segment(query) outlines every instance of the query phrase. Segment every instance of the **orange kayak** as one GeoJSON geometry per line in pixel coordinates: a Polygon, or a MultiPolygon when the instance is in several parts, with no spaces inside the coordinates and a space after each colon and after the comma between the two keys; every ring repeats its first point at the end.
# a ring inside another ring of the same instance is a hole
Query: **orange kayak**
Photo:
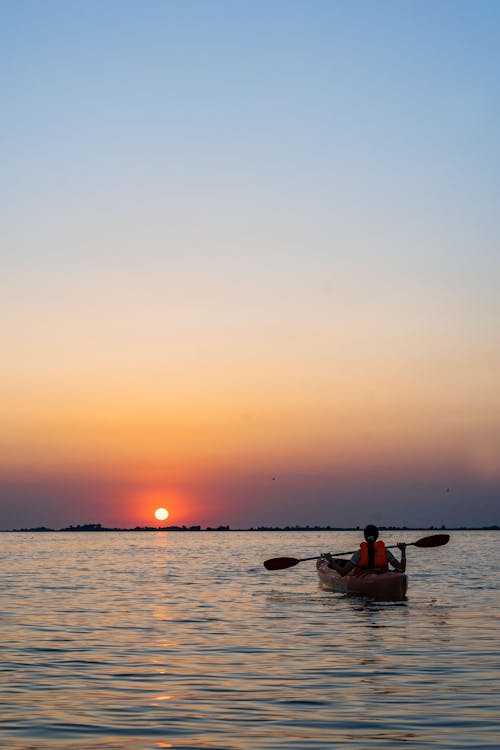
{"type": "MultiPolygon", "coordinates": [[[[333,569],[329,567],[327,559],[319,558],[316,565],[321,586],[326,589],[352,596],[364,597],[379,601],[400,601],[406,599],[407,585],[407,575],[396,571],[376,571],[370,570],[357,574],[352,573],[342,576],[333,569]]],[[[341,565],[348,561],[335,558],[335,562],[341,565]]]]}

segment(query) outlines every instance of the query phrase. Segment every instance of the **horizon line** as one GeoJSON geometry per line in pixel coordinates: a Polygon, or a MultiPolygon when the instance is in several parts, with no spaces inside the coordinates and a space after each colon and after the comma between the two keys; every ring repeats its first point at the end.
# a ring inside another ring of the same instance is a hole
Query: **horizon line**
{"type": "MultiPolygon", "coordinates": [[[[320,525],[269,526],[265,525],[253,526],[246,528],[232,528],[228,525],[222,524],[214,527],[210,526],[203,528],[199,525],[144,526],[126,527],[105,527],[99,523],[93,524],[83,524],[66,526],[58,529],[44,526],[15,528],[11,529],[0,529],[0,533],[55,533],[68,532],[72,533],[135,532],[166,532],[173,533],[180,532],[184,533],[189,532],[199,533],[204,532],[294,532],[314,531],[362,531],[361,526],[351,526],[341,527],[328,525],[324,526],[320,525]]],[[[500,530],[500,525],[492,524],[476,526],[458,525],[451,526],[442,524],[442,525],[417,526],[383,525],[377,527],[382,531],[421,531],[433,530],[437,531],[448,530],[500,530]]]]}

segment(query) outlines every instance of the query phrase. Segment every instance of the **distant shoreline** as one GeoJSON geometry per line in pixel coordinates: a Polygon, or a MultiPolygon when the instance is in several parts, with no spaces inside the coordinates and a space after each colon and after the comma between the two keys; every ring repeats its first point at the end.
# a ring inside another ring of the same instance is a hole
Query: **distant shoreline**
{"type": "MultiPolygon", "coordinates": [[[[231,528],[227,525],[203,528],[199,525],[189,526],[138,526],[131,528],[105,527],[98,523],[96,524],[86,524],[66,527],[58,529],[43,526],[30,528],[8,529],[0,529],[0,533],[58,533],[62,532],[87,533],[118,532],[124,533],[141,532],[197,532],[302,532],[347,531],[362,531],[361,527],[305,526],[290,526],[282,527],[262,526],[246,528],[231,528]]],[[[380,531],[491,531],[500,530],[500,526],[495,524],[474,527],[466,526],[419,526],[415,527],[405,526],[379,526],[380,531]]]]}

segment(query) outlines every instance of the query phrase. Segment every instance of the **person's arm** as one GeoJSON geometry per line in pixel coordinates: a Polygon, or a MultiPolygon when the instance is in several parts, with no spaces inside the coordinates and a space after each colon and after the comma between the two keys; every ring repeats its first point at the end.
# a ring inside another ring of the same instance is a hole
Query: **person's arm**
{"type": "Polygon", "coordinates": [[[329,567],[333,569],[342,576],[344,576],[352,570],[354,569],[355,565],[354,566],[350,560],[343,566],[338,565],[333,559],[329,561],[329,567]]]}
{"type": "Polygon", "coordinates": [[[397,546],[401,551],[401,561],[398,561],[388,549],[387,552],[388,561],[397,571],[405,573],[406,568],[406,543],[398,543],[397,546]]]}
{"type": "Polygon", "coordinates": [[[354,569],[358,563],[360,556],[360,552],[358,551],[353,554],[353,555],[350,561],[349,561],[344,565],[342,566],[335,562],[335,561],[331,556],[327,556],[329,566],[342,576],[344,576],[354,569]]]}

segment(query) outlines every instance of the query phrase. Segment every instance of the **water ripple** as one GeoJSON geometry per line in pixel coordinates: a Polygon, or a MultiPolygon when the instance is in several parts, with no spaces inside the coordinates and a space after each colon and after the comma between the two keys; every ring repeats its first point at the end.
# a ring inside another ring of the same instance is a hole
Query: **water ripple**
{"type": "Polygon", "coordinates": [[[408,602],[390,604],[367,602],[322,591],[318,586],[313,564],[270,574],[259,563],[276,553],[310,556],[322,549],[351,548],[357,536],[347,532],[284,534],[259,532],[242,534],[3,534],[2,581],[0,612],[1,695],[0,735],[7,750],[143,750],[164,747],[203,750],[348,750],[439,748],[445,750],[498,748],[498,587],[492,570],[483,576],[460,568],[462,558],[495,560],[498,556],[495,532],[456,532],[459,542],[429,555],[415,549],[409,555],[410,582],[408,602]],[[197,574],[193,581],[190,561],[195,561],[197,574]]]}

